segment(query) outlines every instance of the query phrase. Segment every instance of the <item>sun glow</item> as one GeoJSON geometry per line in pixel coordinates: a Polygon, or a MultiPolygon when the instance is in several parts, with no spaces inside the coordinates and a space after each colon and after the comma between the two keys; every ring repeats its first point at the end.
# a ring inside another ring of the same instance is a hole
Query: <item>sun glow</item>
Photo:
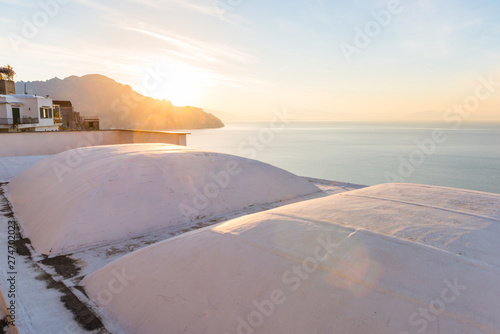
{"type": "Polygon", "coordinates": [[[181,65],[177,65],[175,66],[169,66],[165,79],[161,81],[158,88],[154,93],[154,97],[161,99],[166,99],[172,101],[173,104],[177,106],[196,105],[200,94],[200,83],[202,80],[202,74],[193,68],[181,65]]]}

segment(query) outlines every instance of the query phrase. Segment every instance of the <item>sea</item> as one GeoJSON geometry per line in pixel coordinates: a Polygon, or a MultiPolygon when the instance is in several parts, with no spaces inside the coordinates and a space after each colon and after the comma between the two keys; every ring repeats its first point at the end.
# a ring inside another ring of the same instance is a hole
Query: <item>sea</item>
{"type": "Polygon", "coordinates": [[[220,129],[189,130],[188,143],[190,147],[236,155],[265,162],[302,176],[363,185],[373,185],[392,182],[414,183],[459,188],[496,193],[500,193],[500,123],[475,123],[459,124],[425,123],[371,123],[349,122],[273,122],[233,122],[220,129]]]}

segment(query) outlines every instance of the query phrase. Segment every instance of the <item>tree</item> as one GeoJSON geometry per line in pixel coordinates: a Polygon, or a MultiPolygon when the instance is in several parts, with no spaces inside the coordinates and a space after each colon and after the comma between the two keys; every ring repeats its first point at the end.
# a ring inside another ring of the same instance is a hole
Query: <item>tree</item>
{"type": "Polygon", "coordinates": [[[0,79],[3,80],[14,81],[14,75],[16,74],[12,67],[9,65],[8,65],[4,67],[0,67],[0,79]]]}

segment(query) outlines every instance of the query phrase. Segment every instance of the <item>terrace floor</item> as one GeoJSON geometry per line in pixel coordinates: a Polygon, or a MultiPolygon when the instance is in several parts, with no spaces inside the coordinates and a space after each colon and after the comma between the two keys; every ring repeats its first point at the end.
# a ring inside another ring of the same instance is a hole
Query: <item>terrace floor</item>
{"type": "MultiPolygon", "coordinates": [[[[177,225],[130,239],[89,248],[55,257],[48,257],[35,252],[29,241],[18,230],[16,237],[15,271],[16,285],[16,327],[2,328],[8,333],[28,333],[33,334],[52,333],[56,334],[71,333],[118,333],[111,323],[104,324],[92,311],[92,306],[83,289],[78,285],[84,276],[101,268],[110,262],[124,255],[157,242],[171,238],[181,234],[242,216],[297,202],[363,188],[363,186],[310,178],[305,178],[320,188],[322,192],[293,199],[288,201],[262,204],[218,216],[207,217],[197,221],[184,222],[177,225]]],[[[17,221],[10,204],[4,193],[6,183],[34,164],[49,156],[26,156],[22,157],[0,157],[0,164],[0,206],[0,249],[8,250],[8,222],[17,221]]],[[[0,318],[4,317],[11,299],[7,300],[10,285],[7,280],[9,277],[7,252],[3,252],[4,258],[0,260],[2,270],[0,276],[0,318]]],[[[5,321],[0,323],[0,327],[5,326],[5,321]]]]}

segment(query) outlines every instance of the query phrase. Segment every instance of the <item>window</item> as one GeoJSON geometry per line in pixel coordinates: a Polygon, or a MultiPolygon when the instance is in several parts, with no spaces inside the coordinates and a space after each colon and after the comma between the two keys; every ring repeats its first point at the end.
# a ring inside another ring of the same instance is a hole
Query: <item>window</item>
{"type": "Polygon", "coordinates": [[[52,108],[45,107],[41,107],[40,110],[40,118],[45,119],[52,119],[53,115],[53,112],[52,108]]]}

